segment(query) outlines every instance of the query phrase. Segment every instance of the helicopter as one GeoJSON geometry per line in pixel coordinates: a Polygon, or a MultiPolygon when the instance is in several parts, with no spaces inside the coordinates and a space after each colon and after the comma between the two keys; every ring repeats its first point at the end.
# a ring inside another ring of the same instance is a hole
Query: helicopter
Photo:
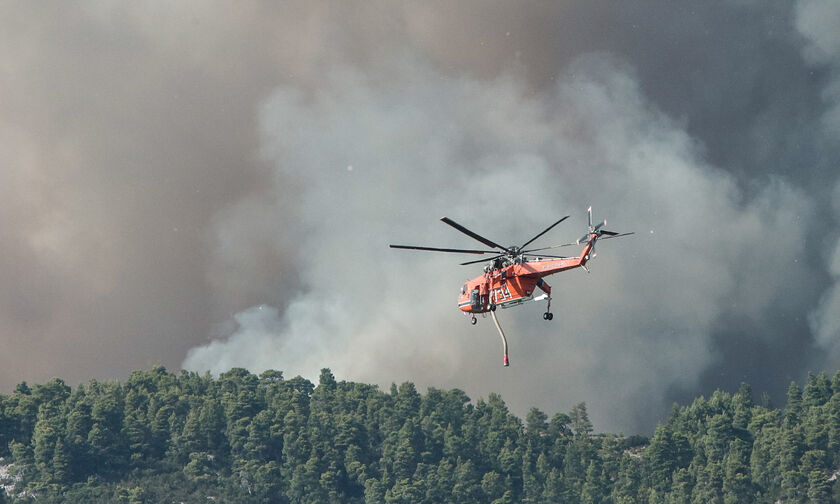
{"type": "Polygon", "coordinates": [[[390,244],[390,248],[438,252],[481,255],[493,254],[493,257],[459,263],[463,266],[485,262],[484,273],[466,282],[461,286],[458,307],[465,315],[470,314],[471,325],[477,323],[476,314],[490,313],[503,341],[504,349],[504,366],[510,365],[506,338],[495,314],[497,308],[510,308],[532,301],[547,300],[547,306],[542,318],[547,321],[553,320],[551,309],[551,288],[543,277],[580,267],[589,273],[587,263],[596,256],[595,245],[597,241],[630,235],[634,232],[620,233],[604,229],[606,219],[593,226],[592,220],[592,207],[587,208],[588,231],[575,242],[539,248],[525,249],[531,244],[567,219],[568,215],[561,218],[520,246],[502,246],[470,230],[447,217],[442,217],[441,221],[494,250],[462,249],[390,244]],[[543,253],[558,248],[582,244],[584,248],[579,255],[568,257],[543,253]],[[537,296],[537,289],[543,293],[537,296]]]}

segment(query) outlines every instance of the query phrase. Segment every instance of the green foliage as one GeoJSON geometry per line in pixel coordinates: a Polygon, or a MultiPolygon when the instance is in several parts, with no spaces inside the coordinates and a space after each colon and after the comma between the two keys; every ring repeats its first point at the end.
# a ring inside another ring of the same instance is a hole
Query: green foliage
{"type": "Polygon", "coordinates": [[[768,409],[768,401],[754,401],[750,387],[743,383],[735,395],[720,391],[673,410],[650,438],[595,433],[584,402],[573,406],[570,412],[549,415],[533,407],[523,421],[511,413],[498,394],[473,402],[461,390],[430,389],[423,395],[408,381],[383,393],[375,386],[336,380],[329,369],[322,369],[317,386],[299,376],[286,381],[280,371],[266,371],[259,376],[235,368],[217,378],[185,372],[175,375],[158,366],[152,370],[134,372],[125,383],[92,381],[73,390],[57,378],[43,385],[20,384],[10,396],[0,395],[0,454],[16,479],[14,491],[0,501],[21,502],[37,497],[38,502],[148,502],[339,503],[542,503],[565,502],[629,504],[643,501],[672,504],[706,503],[833,502],[840,491],[832,476],[840,465],[840,376],[809,375],[804,388],[791,384],[785,410],[768,409]]]}

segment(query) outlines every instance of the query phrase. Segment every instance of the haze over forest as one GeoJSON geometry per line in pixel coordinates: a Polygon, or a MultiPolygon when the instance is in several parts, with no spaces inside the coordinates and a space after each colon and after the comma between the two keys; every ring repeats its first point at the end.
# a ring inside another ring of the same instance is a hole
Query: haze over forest
{"type": "Polygon", "coordinates": [[[582,1],[516,4],[498,1],[424,2],[258,2],[8,3],[0,5],[0,352],[0,391],[10,393],[19,381],[126,379],[130,370],[163,366],[217,374],[236,366],[258,373],[270,368],[313,380],[328,366],[339,380],[461,389],[476,399],[498,391],[520,417],[532,406],[555,413],[586,400],[595,427],[613,432],[649,432],[674,402],[747,382],[782,403],[791,380],[803,382],[808,371],[837,370],[840,344],[840,5],[829,0],[802,0],[778,3],[735,0],[710,4],[582,1]],[[582,233],[588,205],[616,231],[636,231],[635,237],[602,243],[589,276],[579,270],[552,277],[554,322],[543,322],[539,305],[499,313],[511,344],[511,368],[501,369],[498,337],[488,319],[473,328],[455,307],[459,284],[481,270],[458,266],[458,257],[391,251],[388,242],[470,247],[475,243],[437,221],[443,214],[500,243],[520,243],[564,214],[573,216],[538,242],[547,245],[572,241],[582,233]]]}

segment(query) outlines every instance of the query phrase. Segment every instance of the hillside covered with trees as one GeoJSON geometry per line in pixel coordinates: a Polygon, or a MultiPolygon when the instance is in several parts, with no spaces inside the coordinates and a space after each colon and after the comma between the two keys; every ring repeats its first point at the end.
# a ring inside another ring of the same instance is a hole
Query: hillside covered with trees
{"type": "Polygon", "coordinates": [[[336,381],[328,369],[322,370],[318,386],[302,378],[285,379],[278,370],[256,375],[236,368],[216,378],[184,372],[177,376],[160,367],[133,373],[125,383],[93,381],[73,389],[57,378],[43,385],[20,384],[12,394],[0,396],[0,476],[8,492],[0,492],[0,502],[208,502],[209,497],[221,502],[511,503],[515,502],[650,503],[819,503],[836,501],[835,469],[840,468],[840,376],[810,375],[803,388],[791,383],[784,411],[755,403],[746,384],[735,394],[718,391],[687,406],[676,406],[650,438],[594,433],[583,403],[551,417],[533,408],[523,421],[510,412],[498,394],[472,402],[463,391],[430,389],[423,395],[409,382],[384,391],[368,384],[336,381]]]}

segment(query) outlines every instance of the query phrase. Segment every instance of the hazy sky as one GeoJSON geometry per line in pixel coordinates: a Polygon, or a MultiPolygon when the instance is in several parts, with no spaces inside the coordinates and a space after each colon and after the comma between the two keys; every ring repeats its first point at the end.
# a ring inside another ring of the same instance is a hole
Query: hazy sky
{"type": "Polygon", "coordinates": [[[153,366],[217,372],[236,366],[316,377],[321,367],[330,367],[339,379],[461,388],[475,399],[499,391],[517,414],[534,405],[553,415],[585,399],[597,430],[646,431],[677,401],[749,381],[755,390],[781,399],[789,381],[840,367],[840,35],[840,3],[828,0],[773,3],[737,0],[701,4],[682,2],[516,2],[475,0],[452,2],[17,2],[0,4],[0,392],[22,381],[41,382],[57,375],[74,384],[92,378],[125,378],[131,370],[153,366]],[[555,319],[545,323],[542,303],[498,312],[511,344],[511,368],[502,368],[500,340],[489,318],[472,327],[455,307],[459,285],[482,267],[460,267],[461,257],[390,250],[388,242],[472,248],[478,244],[437,221],[444,214],[497,242],[521,243],[564,214],[572,217],[537,242],[544,245],[573,241],[584,231],[588,205],[616,231],[636,231],[633,237],[601,243],[590,275],[578,270],[552,277],[555,319]]]}

